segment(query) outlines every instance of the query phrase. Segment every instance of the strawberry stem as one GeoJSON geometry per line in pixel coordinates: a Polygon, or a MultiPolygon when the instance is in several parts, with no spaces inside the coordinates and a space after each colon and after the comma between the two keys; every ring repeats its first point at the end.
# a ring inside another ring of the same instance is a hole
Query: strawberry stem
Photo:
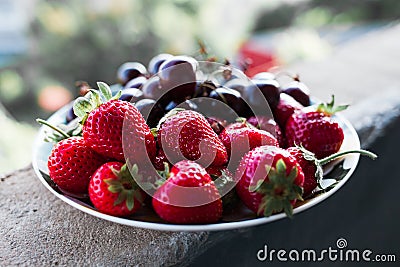
{"type": "Polygon", "coordinates": [[[338,152],[336,153],[331,155],[320,160],[318,160],[318,162],[320,165],[324,165],[333,160],[341,156],[354,153],[358,153],[362,155],[365,155],[369,157],[374,160],[377,158],[377,155],[371,152],[364,150],[349,150],[347,151],[338,152]]]}
{"type": "Polygon", "coordinates": [[[40,119],[36,119],[36,123],[37,121],[38,123],[46,126],[61,134],[63,137],[67,138],[72,137],[64,131],[57,127],[51,124],[44,120],[39,118],[40,119]]]}

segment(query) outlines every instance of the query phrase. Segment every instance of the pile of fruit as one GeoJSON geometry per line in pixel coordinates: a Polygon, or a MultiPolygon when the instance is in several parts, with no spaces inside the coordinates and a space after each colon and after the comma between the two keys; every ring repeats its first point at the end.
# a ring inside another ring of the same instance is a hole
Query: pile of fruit
{"type": "Polygon", "coordinates": [[[115,216],[128,217],[134,214],[144,206],[149,206],[164,222],[184,224],[214,223],[219,221],[227,210],[233,211],[241,202],[258,216],[269,216],[274,213],[285,212],[288,216],[292,216],[294,204],[309,197],[317,190],[323,175],[321,166],[347,153],[360,153],[375,157],[372,153],[365,151],[339,151],[344,138],[343,130],[331,116],[336,112],[344,109],[348,106],[334,106],[334,97],[331,103],[311,106],[308,88],[296,77],[287,87],[280,86],[275,75],[269,72],[259,73],[250,79],[242,72],[229,64],[219,64],[213,69],[213,62],[207,60],[200,69],[198,61],[192,57],[161,54],[152,59],[147,68],[140,63],[130,62],[124,64],[117,70],[118,83],[110,87],[102,82],[98,82],[98,89],[90,89],[86,83],[82,88],[82,96],[77,98],[68,113],[64,124],[55,126],[41,120],[37,120],[53,129],[46,139],[56,143],[48,160],[49,176],[61,191],[74,197],[87,199],[100,212],[115,216]]]}

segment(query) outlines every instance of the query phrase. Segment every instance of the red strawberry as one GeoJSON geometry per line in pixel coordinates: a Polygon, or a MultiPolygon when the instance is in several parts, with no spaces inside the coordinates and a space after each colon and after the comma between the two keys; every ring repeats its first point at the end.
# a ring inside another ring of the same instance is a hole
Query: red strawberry
{"type": "Polygon", "coordinates": [[[312,192],[318,185],[323,177],[323,173],[322,166],[335,159],[341,156],[353,153],[358,153],[362,155],[366,155],[372,158],[372,159],[376,159],[376,155],[368,151],[362,150],[355,150],[343,151],[333,154],[326,158],[318,160],[313,153],[309,151],[302,147],[291,147],[286,150],[297,160],[297,161],[303,171],[304,175],[304,182],[303,187],[304,191],[303,194],[305,197],[309,196],[312,192]]]}
{"type": "Polygon", "coordinates": [[[81,97],[76,100],[74,106],[75,113],[82,119],[83,125],[83,137],[90,147],[101,155],[121,161],[125,161],[124,151],[132,163],[147,162],[147,157],[154,158],[156,151],[155,140],[150,130],[141,114],[133,104],[125,101],[115,100],[116,96],[111,98],[111,91],[107,84],[101,83],[97,83],[101,90],[103,97],[108,101],[102,104],[100,100],[101,97],[97,91],[92,90],[89,97],[81,97]]]}
{"type": "Polygon", "coordinates": [[[258,116],[256,117],[254,116],[247,119],[247,122],[252,125],[258,129],[266,131],[270,133],[276,137],[279,143],[279,146],[283,148],[286,147],[286,142],[283,134],[280,127],[276,122],[276,121],[271,118],[270,118],[263,116],[258,116]]]}
{"type": "Polygon", "coordinates": [[[213,165],[219,166],[227,163],[228,159],[226,148],[224,146],[205,118],[200,114],[194,111],[190,110],[177,111],[173,110],[174,113],[167,114],[165,118],[160,121],[161,125],[158,132],[158,140],[160,147],[162,147],[165,153],[172,162],[173,163],[185,159],[196,161],[204,166],[213,165]]]}
{"type": "Polygon", "coordinates": [[[236,172],[236,178],[238,182],[236,189],[239,196],[245,205],[250,209],[259,215],[270,216],[272,213],[284,211],[289,217],[292,216],[293,206],[297,200],[302,200],[302,187],[304,180],[304,175],[297,161],[286,150],[272,146],[262,146],[254,149],[246,154],[243,158],[236,172]]]}
{"type": "Polygon", "coordinates": [[[88,146],[82,137],[71,137],[61,141],[54,146],[48,161],[49,176],[57,185],[61,190],[65,190],[68,194],[73,194],[78,196],[87,194],[90,177],[96,170],[100,166],[106,161],[102,156],[98,154],[88,146]]]}
{"type": "Polygon", "coordinates": [[[304,107],[299,103],[292,97],[291,96],[281,92],[280,96],[280,100],[277,106],[273,111],[275,120],[282,129],[286,129],[285,128],[287,121],[296,110],[300,110],[304,107]]]}
{"type": "Polygon", "coordinates": [[[296,160],[301,167],[302,170],[304,174],[303,195],[303,196],[307,196],[311,194],[311,193],[318,185],[316,174],[317,168],[316,164],[312,161],[306,160],[303,154],[303,153],[299,147],[289,147],[287,150],[296,160]]]}
{"type": "Polygon", "coordinates": [[[220,138],[222,142],[225,146],[227,150],[228,154],[230,154],[232,149],[235,149],[235,153],[241,154],[242,155],[246,153],[254,148],[259,146],[266,145],[279,146],[277,139],[273,135],[268,132],[258,129],[245,127],[245,128],[230,130],[225,130],[220,134],[220,138]]]}
{"type": "MultiPolygon", "coordinates": [[[[90,181],[89,188],[89,196],[91,201],[96,209],[103,213],[115,216],[127,216],[136,212],[141,206],[146,195],[140,188],[132,177],[126,165],[120,162],[109,162],[99,167],[93,175],[90,181]]],[[[136,165],[132,169],[133,175],[139,178],[136,165]]]]}
{"type": "Polygon", "coordinates": [[[164,220],[171,223],[186,224],[213,223],[219,220],[222,215],[222,202],[218,191],[206,170],[198,164],[192,161],[185,160],[177,163],[172,167],[169,177],[163,185],[154,194],[152,202],[155,212],[164,220]]]}
{"type": "Polygon", "coordinates": [[[334,98],[332,95],[332,101],[328,104],[320,104],[316,110],[308,111],[308,108],[296,112],[288,119],[285,132],[288,146],[300,145],[315,154],[317,158],[324,158],[338,151],[342,144],[344,137],[343,131],[337,122],[333,121],[330,116],[336,112],[348,108],[345,106],[333,107],[334,103],[334,98]]]}

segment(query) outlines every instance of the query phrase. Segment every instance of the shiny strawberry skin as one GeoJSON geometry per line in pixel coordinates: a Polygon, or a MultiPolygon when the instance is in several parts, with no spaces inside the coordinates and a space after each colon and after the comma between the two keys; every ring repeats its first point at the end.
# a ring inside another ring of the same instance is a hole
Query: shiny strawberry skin
{"type": "Polygon", "coordinates": [[[304,174],[303,195],[305,197],[311,194],[313,190],[317,187],[317,181],[315,175],[317,168],[316,170],[316,165],[311,161],[306,160],[303,156],[303,152],[301,152],[299,148],[295,147],[291,147],[287,148],[287,150],[296,160],[301,167],[302,170],[304,174]]]}
{"type": "Polygon", "coordinates": [[[287,141],[289,146],[301,145],[308,150],[314,153],[317,158],[321,159],[339,151],[344,139],[344,136],[342,128],[328,116],[323,113],[315,111],[309,111],[305,112],[301,111],[296,111],[289,119],[286,125],[286,130],[285,132],[287,141]]]}
{"type": "Polygon", "coordinates": [[[231,152],[232,144],[234,144],[235,149],[239,154],[243,155],[254,148],[260,146],[265,145],[280,146],[277,140],[271,133],[262,130],[245,127],[244,128],[238,129],[229,130],[225,129],[219,136],[222,142],[226,148],[229,155],[231,152]]]}
{"type": "Polygon", "coordinates": [[[129,141],[124,140],[124,144],[130,144],[126,149],[133,158],[129,157],[133,162],[140,161],[147,157],[154,158],[156,151],[155,140],[150,130],[140,112],[129,102],[118,100],[112,100],[101,105],[90,113],[83,126],[83,136],[86,142],[98,153],[107,157],[115,159],[122,162],[125,161],[123,145],[122,146],[123,129],[129,141]]]}
{"type": "MultiPolygon", "coordinates": [[[[288,175],[294,168],[297,173],[293,182],[294,185],[301,187],[304,182],[304,175],[299,164],[297,163],[296,159],[285,150],[281,148],[270,146],[262,146],[256,148],[249,152],[243,157],[239,166],[236,172],[236,178],[239,182],[236,186],[236,190],[240,198],[247,207],[258,215],[264,214],[264,209],[260,209],[263,199],[266,195],[257,191],[252,191],[251,188],[257,185],[258,181],[263,181],[263,184],[268,184],[270,181],[271,169],[268,173],[267,165],[273,168],[277,168],[277,161],[282,160],[286,166],[286,175],[288,175]]],[[[293,206],[297,200],[294,199],[289,201],[293,206]]],[[[279,188],[279,190],[283,190],[286,188],[279,188]]]]}
{"type": "Polygon", "coordinates": [[[281,92],[280,96],[280,100],[276,108],[273,110],[274,118],[278,124],[282,129],[285,129],[287,121],[296,110],[299,110],[303,108],[303,106],[293,98],[291,96],[281,92]]]}
{"type": "Polygon", "coordinates": [[[228,157],[226,149],[206,119],[200,114],[194,111],[188,110],[178,112],[178,113],[166,119],[166,120],[161,126],[158,132],[158,138],[159,146],[163,148],[164,152],[173,163],[186,159],[195,161],[204,166],[214,165],[219,166],[226,164],[228,160],[228,157]]]}
{"type": "Polygon", "coordinates": [[[88,187],[91,175],[95,172],[97,168],[103,164],[106,160],[104,158],[89,147],[82,137],[70,137],[59,142],[54,146],[48,160],[49,176],[57,185],[60,189],[77,196],[85,196],[88,192],[88,187]]]}
{"type": "Polygon", "coordinates": [[[266,131],[270,133],[277,138],[280,147],[284,148],[285,146],[286,148],[286,141],[282,132],[281,128],[276,122],[276,121],[271,118],[270,118],[263,116],[258,116],[256,117],[254,116],[247,119],[247,122],[252,125],[258,129],[266,131]]]}
{"type": "Polygon", "coordinates": [[[182,224],[189,224],[212,223],[216,222],[222,217],[222,201],[218,191],[211,179],[210,176],[202,166],[192,161],[185,160],[177,163],[172,167],[169,178],[166,181],[154,194],[152,202],[153,208],[158,215],[164,220],[171,223],[182,224]],[[195,201],[200,201],[197,203],[206,203],[208,204],[195,205],[195,201]],[[177,204],[182,203],[183,205],[177,204]]]}
{"type": "MultiPolygon", "coordinates": [[[[115,216],[128,216],[133,214],[142,206],[141,201],[145,198],[146,194],[138,188],[138,193],[141,199],[138,199],[138,197],[134,197],[133,207],[130,211],[125,200],[116,205],[115,203],[117,200],[119,195],[118,193],[114,193],[109,190],[109,185],[106,181],[112,180],[117,181],[119,178],[115,175],[114,171],[120,171],[124,163],[118,162],[108,162],[99,167],[96,171],[91,178],[89,185],[89,196],[92,203],[98,211],[107,214],[115,216]]],[[[132,189],[132,183],[128,186],[132,189]]]]}

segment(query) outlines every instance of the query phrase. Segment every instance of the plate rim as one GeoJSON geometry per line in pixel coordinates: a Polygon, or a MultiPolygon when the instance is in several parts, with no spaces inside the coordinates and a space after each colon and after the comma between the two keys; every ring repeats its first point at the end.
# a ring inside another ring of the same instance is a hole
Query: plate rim
{"type": "MultiPolygon", "coordinates": [[[[288,216],[283,213],[274,214],[269,217],[263,217],[234,222],[222,222],[211,224],[196,224],[192,225],[182,224],[173,224],[141,221],[108,215],[82,205],[76,202],[71,198],[58,192],[51,187],[40,172],[38,164],[38,149],[43,142],[45,127],[41,126],[34,140],[32,158],[32,165],[36,175],[45,187],[57,197],[71,206],[81,211],[98,218],[124,225],[154,230],[163,231],[195,232],[212,231],[234,230],[256,226],[283,219],[288,216]]],[[[354,164],[350,168],[344,177],[329,191],[317,196],[301,206],[294,208],[293,214],[297,214],[306,210],[320,203],[324,200],[328,198],[340,189],[349,179],[357,168],[360,156],[359,154],[347,155],[353,157],[354,164]]],[[[360,149],[360,141],[357,132],[348,120],[343,116],[335,113],[335,117],[344,125],[354,138],[353,143],[355,149],[360,149]]],[[[47,120],[52,121],[61,114],[66,112],[74,103],[71,102],[52,114],[47,120]]]]}

